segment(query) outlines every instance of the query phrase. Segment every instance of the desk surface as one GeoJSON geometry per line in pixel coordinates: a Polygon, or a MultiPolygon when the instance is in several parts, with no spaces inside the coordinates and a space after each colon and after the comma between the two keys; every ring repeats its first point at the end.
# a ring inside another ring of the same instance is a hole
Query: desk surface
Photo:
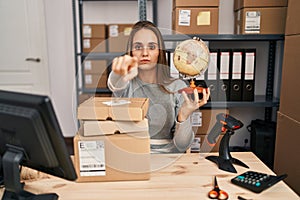
{"type": "MultiPolygon", "coordinates": [[[[229,199],[237,199],[237,195],[249,199],[259,199],[263,200],[272,199],[287,199],[289,200],[300,199],[298,195],[293,191],[282,181],[259,194],[254,193],[229,183],[231,178],[248,170],[260,171],[265,173],[274,174],[271,170],[260,161],[257,158],[253,153],[247,152],[241,152],[237,153],[233,152],[232,156],[239,159],[249,166],[249,169],[234,165],[238,173],[236,174],[219,170],[215,164],[205,159],[206,156],[213,154],[151,154],[151,167],[152,171],[150,180],[144,181],[97,182],[79,183],[68,181],[54,177],[28,181],[25,184],[25,190],[35,193],[44,193],[53,192],[57,193],[62,200],[77,200],[87,199],[91,200],[108,199],[131,199],[148,200],[146,199],[165,200],[175,200],[179,199],[196,200],[208,199],[207,194],[212,188],[213,175],[217,175],[219,187],[229,193],[229,199]]],[[[0,189],[0,195],[1,197],[4,189],[0,189]]]]}

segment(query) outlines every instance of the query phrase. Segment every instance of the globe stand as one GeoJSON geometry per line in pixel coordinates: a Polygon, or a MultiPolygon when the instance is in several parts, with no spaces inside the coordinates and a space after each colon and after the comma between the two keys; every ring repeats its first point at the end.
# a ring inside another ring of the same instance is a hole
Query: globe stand
{"type": "Polygon", "coordinates": [[[207,88],[202,87],[198,86],[195,85],[195,83],[194,79],[191,79],[190,84],[190,86],[182,89],[178,90],[179,93],[182,93],[183,91],[187,94],[192,94],[194,93],[194,89],[197,89],[198,93],[203,93],[204,88],[207,92],[207,88]]]}
{"type": "Polygon", "coordinates": [[[241,161],[237,159],[232,157],[230,153],[229,146],[229,142],[231,135],[235,134],[233,133],[235,132],[231,130],[227,130],[220,143],[219,150],[219,156],[208,156],[205,158],[217,164],[219,168],[219,169],[230,172],[235,173],[237,173],[236,169],[234,168],[233,164],[236,164],[246,168],[250,168],[248,166],[241,161]]]}

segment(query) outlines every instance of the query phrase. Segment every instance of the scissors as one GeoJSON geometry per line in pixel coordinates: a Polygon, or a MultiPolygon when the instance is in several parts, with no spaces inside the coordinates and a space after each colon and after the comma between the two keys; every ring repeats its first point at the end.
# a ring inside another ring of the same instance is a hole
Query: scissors
{"type": "Polygon", "coordinates": [[[208,193],[208,197],[211,199],[226,200],[227,200],[229,196],[228,193],[220,189],[217,183],[217,179],[215,175],[214,180],[214,186],[213,190],[212,190],[208,193]]]}

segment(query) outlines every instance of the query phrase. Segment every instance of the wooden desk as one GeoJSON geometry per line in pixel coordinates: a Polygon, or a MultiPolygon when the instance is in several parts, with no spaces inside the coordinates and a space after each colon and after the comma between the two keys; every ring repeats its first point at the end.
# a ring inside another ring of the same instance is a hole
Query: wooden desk
{"type": "MultiPolygon", "coordinates": [[[[151,155],[152,158],[151,167],[153,171],[151,174],[151,179],[147,181],[132,181],[110,182],[100,182],[78,183],[64,180],[54,177],[33,181],[27,181],[24,189],[34,193],[42,193],[53,192],[57,193],[62,200],[81,200],[118,199],[145,200],[149,199],[160,200],[194,200],[199,200],[208,199],[207,194],[212,188],[213,175],[217,175],[220,188],[229,193],[229,199],[237,199],[238,195],[248,199],[259,199],[263,200],[274,199],[286,199],[290,200],[299,199],[299,196],[293,191],[282,181],[259,194],[254,193],[234,185],[230,183],[230,179],[238,174],[242,173],[250,169],[236,166],[237,174],[226,172],[218,169],[215,164],[205,159],[205,156],[213,154],[209,154],[155,154],[151,155]]],[[[249,166],[251,170],[274,174],[270,169],[257,159],[255,155],[249,152],[241,152],[230,154],[234,157],[239,159],[249,166]]],[[[1,197],[4,189],[0,189],[0,195],[1,197]]]]}

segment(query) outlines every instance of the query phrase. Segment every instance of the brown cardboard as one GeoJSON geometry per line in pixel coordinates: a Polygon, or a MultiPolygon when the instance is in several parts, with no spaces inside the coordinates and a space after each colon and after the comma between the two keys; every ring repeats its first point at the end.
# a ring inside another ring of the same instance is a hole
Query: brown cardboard
{"type": "Polygon", "coordinates": [[[234,3],[234,9],[235,11],[239,9],[246,8],[250,8],[267,7],[286,7],[288,4],[288,0],[235,0],[234,3]]]}
{"type": "Polygon", "coordinates": [[[85,88],[91,89],[100,88],[107,88],[107,81],[108,77],[106,72],[102,73],[104,74],[84,74],[84,84],[85,88]]]}
{"type": "Polygon", "coordinates": [[[106,38],[106,29],[105,31],[106,25],[104,24],[82,24],[82,38],[106,38]]]}
{"type": "Polygon", "coordinates": [[[287,12],[286,25],[285,34],[288,35],[296,34],[300,34],[300,28],[299,24],[300,18],[300,1],[298,0],[289,0],[288,5],[287,12]]]}
{"type": "Polygon", "coordinates": [[[84,73],[87,74],[107,74],[107,61],[105,60],[87,60],[87,59],[83,61],[83,65],[84,73]]]}
{"type": "Polygon", "coordinates": [[[289,174],[285,181],[294,191],[300,194],[300,183],[299,179],[300,175],[300,161],[299,157],[300,153],[299,143],[300,139],[300,122],[293,119],[289,116],[285,115],[278,111],[277,116],[277,123],[276,144],[275,148],[274,169],[275,173],[280,174],[289,174]]]}
{"type": "Polygon", "coordinates": [[[97,120],[86,121],[82,121],[83,133],[84,136],[110,135],[111,134],[122,133],[120,134],[127,133],[144,132],[148,131],[148,121],[145,117],[145,119],[141,121],[115,121],[107,120],[103,121],[97,120]]]}
{"type": "Polygon", "coordinates": [[[150,179],[150,141],[148,132],[142,132],[131,134],[117,134],[106,136],[92,136],[88,137],[82,136],[81,130],[74,138],[74,163],[76,172],[78,177],[77,182],[113,181],[146,180],[150,179]],[[93,165],[97,168],[92,168],[93,165]]]}
{"type": "Polygon", "coordinates": [[[84,53],[95,52],[106,52],[106,44],[105,39],[101,38],[84,38],[83,41],[83,51],[84,53]]]}
{"type": "Polygon", "coordinates": [[[229,110],[227,109],[202,109],[200,110],[202,117],[202,121],[201,123],[202,125],[198,127],[193,127],[197,129],[195,132],[196,132],[196,135],[204,135],[209,133],[209,132],[215,124],[216,122],[216,115],[220,113],[225,113],[229,114],[229,110]]]}
{"type": "Polygon", "coordinates": [[[177,8],[173,10],[172,15],[173,18],[172,23],[173,21],[172,28],[179,34],[218,34],[219,7],[185,7],[183,8],[177,8]]]}
{"type": "Polygon", "coordinates": [[[218,7],[219,5],[219,0],[173,0],[173,8],[176,7],[218,7]]]}
{"type": "Polygon", "coordinates": [[[191,146],[190,151],[192,153],[199,153],[218,152],[219,150],[220,142],[223,137],[223,135],[221,135],[217,138],[216,142],[217,141],[215,145],[210,145],[207,141],[207,135],[205,134],[203,135],[196,135],[194,139],[194,141],[191,146]]]}
{"type": "Polygon", "coordinates": [[[285,30],[286,12],[287,11],[286,7],[268,7],[266,8],[244,8],[235,12],[235,34],[284,34],[285,30]],[[253,27],[253,23],[251,23],[251,28],[248,30],[246,30],[246,22],[247,18],[252,20],[248,20],[249,22],[253,22],[254,20],[253,19],[259,19],[258,16],[260,16],[260,20],[258,20],[258,23],[254,23],[256,27],[258,24],[259,26],[254,29],[253,27]],[[251,12],[251,16],[257,15],[255,16],[257,17],[252,17],[252,19],[249,17],[250,14],[246,14],[251,12]]]}
{"type": "Polygon", "coordinates": [[[133,24],[109,24],[108,27],[108,40],[109,48],[108,46],[109,52],[126,52],[126,48],[129,36],[132,29],[133,24]]]}
{"type": "Polygon", "coordinates": [[[82,103],[88,99],[96,96],[99,97],[111,97],[111,93],[100,93],[102,94],[94,93],[81,93],[83,94],[79,94],[78,97],[78,105],[82,103]]]}
{"type": "Polygon", "coordinates": [[[284,53],[282,72],[281,88],[280,99],[280,104],[279,111],[284,114],[289,116],[297,121],[300,121],[300,108],[299,104],[300,100],[299,86],[299,82],[300,78],[299,79],[300,71],[299,63],[300,41],[300,35],[285,36],[284,53]]]}
{"type": "Polygon", "coordinates": [[[79,105],[78,110],[78,119],[87,120],[107,120],[107,119],[123,121],[140,121],[144,119],[146,115],[148,110],[149,100],[148,98],[125,98],[103,97],[92,97],[79,105]],[[112,103],[115,105],[107,105],[107,103],[112,103]],[[120,103],[122,105],[116,105],[120,103]]]}

